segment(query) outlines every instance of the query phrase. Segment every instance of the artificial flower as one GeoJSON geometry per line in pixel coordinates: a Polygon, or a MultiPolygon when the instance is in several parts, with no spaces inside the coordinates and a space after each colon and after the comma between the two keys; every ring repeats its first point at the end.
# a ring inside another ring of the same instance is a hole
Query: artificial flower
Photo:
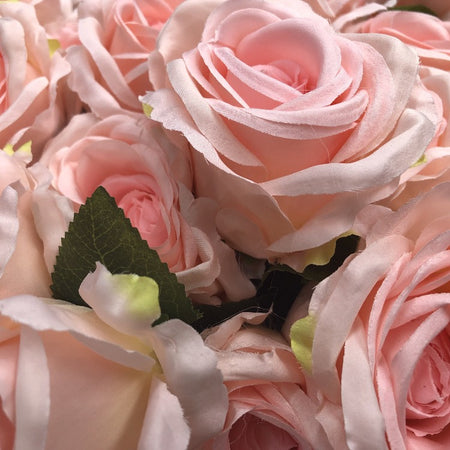
{"type": "Polygon", "coordinates": [[[73,69],[69,82],[71,87],[94,113],[102,117],[127,111],[141,113],[142,109],[138,97],[151,87],[148,77],[147,59],[149,52],[153,50],[158,33],[181,0],[103,0],[81,2],[78,7],[78,32],[81,44],[69,49],[67,58],[73,69]]]}
{"type": "Polygon", "coordinates": [[[321,425],[315,416],[318,412],[318,403],[314,403],[304,392],[304,377],[288,343],[279,333],[260,326],[268,314],[256,313],[241,313],[218,326],[204,332],[205,343],[217,353],[218,365],[228,391],[229,407],[223,431],[205,445],[205,450],[210,449],[280,449],[300,448],[305,449],[332,449],[330,443],[321,425]]]}
{"type": "MultiPolygon", "coordinates": [[[[0,370],[0,443],[2,448],[67,448],[98,449],[99,445],[109,449],[137,448],[142,449],[179,449],[196,448],[222,428],[225,417],[227,404],[226,393],[214,354],[191,327],[179,320],[171,320],[156,326],[141,327],[144,319],[151,324],[158,314],[151,317],[143,310],[137,313],[146,318],[140,320],[133,305],[133,289],[121,289],[113,276],[99,264],[95,271],[87,276],[81,286],[80,292],[93,309],[72,305],[66,302],[24,295],[3,299],[0,303],[0,352],[2,363],[0,370]],[[112,319],[118,307],[124,315],[112,319]],[[133,320],[127,317],[133,310],[135,315],[133,320]]],[[[154,296],[158,291],[147,292],[145,301],[152,311],[157,311],[154,296]]]]}
{"type": "Polygon", "coordinates": [[[305,263],[295,252],[321,246],[349,230],[357,213],[366,205],[387,196],[398,184],[398,177],[421,157],[435,133],[439,121],[432,95],[417,82],[418,60],[416,53],[396,39],[378,34],[337,34],[326,20],[317,14],[305,2],[277,1],[219,1],[205,3],[198,0],[187,0],[177,8],[159,37],[156,51],[150,55],[150,76],[156,91],[143,96],[143,102],[152,107],[151,118],[161,122],[165,128],[182,132],[191,145],[197,194],[214,198],[220,206],[217,222],[219,232],[234,248],[255,257],[287,262],[301,271],[305,263]]]}
{"type": "Polygon", "coordinates": [[[447,448],[450,444],[450,382],[450,307],[448,250],[449,246],[449,217],[445,206],[449,200],[450,184],[444,183],[400,208],[397,212],[383,213],[366,235],[366,246],[361,252],[352,256],[332,275],[317,286],[313,292],[307,315],[292,326],[293,345],[299,349],[296,353],[306,371],[308,392],[321,403],[322,408],[336,410],[334,432],[348,448],[369,448],[416,449],[447,448]]]}
{"type": "Polygon", "coordinates": [[[164,138],[159,129],[147,121],[138,120],[129,115],[115,115],[101,121],[92,114],[83,114],[75,117],[62,133],[47,145],[42,161],[48,162],[56,190],[80,206],[100,185],[107,190],[150,246],[157,251],[163,262],[167,263],[170,270],[175,272],[189,294],[193,294],[198,301],[219,303],[222,293],[225,300],[240,300],[254,295],[254,287],[241,272],[233,251],[221,241],[212,220],[217,212],[217,207],[212,200],[205,198],[194,199],[189,189],[175,177],[176,171],[190,186],[189,163],[164,138]],[[164,149],[159,142],[162,138],[164,149]]]}

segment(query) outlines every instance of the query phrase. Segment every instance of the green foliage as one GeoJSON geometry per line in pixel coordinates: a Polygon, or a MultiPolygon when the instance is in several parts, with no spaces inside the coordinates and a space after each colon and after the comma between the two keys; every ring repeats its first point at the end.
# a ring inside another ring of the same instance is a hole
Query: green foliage
{"type": "Polygon", "coordinates": [[[191,302],[186,296],[184,286],[178,282],[175,275],[170,272],[166,264],[162,263],[156,251],[149,248],[147,242],[142,239],[137,229],[133,227],[115,201],[106,191],[103,187],[99,187],[80,209],[76,214],[61,244],[52,276],[53,283],[51,287],[54,297],[79,305],[87,306],[78,293],[79,286],[87,274],[95,270],[95,265],[98,260],[113,274],[131,273],[152,278],[158,283],[160,295],[159,299],[162,315],[155,324],[173,318],[178,318],[188,323],[198,320],[201,316],[192,306],[191,302]]]}

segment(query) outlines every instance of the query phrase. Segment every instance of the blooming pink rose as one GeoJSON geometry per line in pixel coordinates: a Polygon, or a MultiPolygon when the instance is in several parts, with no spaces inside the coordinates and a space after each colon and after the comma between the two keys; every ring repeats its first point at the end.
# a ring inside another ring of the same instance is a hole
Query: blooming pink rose
{"type": "Polygon", "coordinates": [[[76,91],[93,112],[102,117],[120,113],[123,109],[141,113],[143,109],[137,97],[152,87],[148,79],[147,59],[149,52],[153,50],[158,33],[175,8],[182,0],[100,0],[81,2],[78,8],[78,29],[81,45],[71,48],[68,52],[68,59],[72,65],[73,71],[70,81],[71,88],[76,91]]]}
{"type": "MultiPolygon", "coordinates": [[[[371,229],[366,238],[366,248],[348,259],[341,268],[315,288],[309,307],[309,320],[293,325],[301,328],[306,324],[314,323],[311,360],[311,371],[307,379],[308,392],[316,392],[315,398],[322,399],[322,406],[338,408],[342,413],[341,428],[349,448],[436,449],[450,447],[450,261],[449,257],[450,235],[450,222],[448,213],[450,194],[450,183],[444,183],[406,205],[396,212],[383,216],[371,229]]],[[[308,362],[303,353],[299,359],[308,362]]]]}
{"type": "Polygon", "coordinates": [[[31,161],[31,155],[22,149],[10,155],[4,151],[0,151],[0,165],[1,169],[0,186],[0,234],[1,238],[0,261],[0,299],[19,294],[29,294],[46,296],[50,295],[50,276],[55,260],[60,238],[66,229],[71,214],[65,199],[48,187],[50,175],[44,168],[37,164],[28,169],[25,165],[31,161]]]}
{"type": "MultiPolygon", "coordinates": [[[[424,87],[428,89],[433,96],[437,105],[441,105],[439,114],[441,122],[434,138],[426,150],[419,162],[402,174],[399,189],[384,204],[396,209],[408,200],[442,182],[450,180],[450,174],[448,170],[450,158],[450,129],[448,125],[450,118],[450,51],[448,44],[450,37],[450,22],[443,21],[431,15],[406,11],[387,11],[379,14],[367,20],[357,20],[344,26],[344,30],[363,33],[377,33],[388,34],[401,40],[417,52],[421,61],[419,75],[424,87]]],[[[354,13],[356,18],[360,15],[356,9],[354,13]]]]}
{"type": "Polygon", "coordinates": [[[390,35],[399,39],[405,43],[414,47],[421,59],[421,64],[439,68],[446,70],[450,70],[450,50],[448,44],[450,37],[450,22],[441,20],[438,18],[428,14],[408,11],[385,11],[365,21],[356,24],[351,30],[362,33],[380,33],[390,35]]]}
{"type": "Polygon", "coordinates": [[[218,367],[221,371],[228,391],[229,405],[228,413],[223,431],[206,445],[204,449],[259,449],[263,450],[300,448],[305,449],[328,449],[332,448],[321,426],[314,416],[317,412],[317,405],[312,402],[303,391],[304,379],[297,362],[288,344],[281,335],[271,330],[259,326],[264,320],[267,314],[249,313],[241,313],[217,327],[204,332],[203,336],[207,345],[215,351],[218,359],[218,367]]]}
{"type": "Polygon", "coordinates": [[[31,139],[34,156],[36,160],[44,143],[50,137],[64,124],[66,119],[65,104],[65,79],[70,70],[70,66],[58,52],[51,56],[45,30],[39,23],[33,6],[19,2],[1,2],[0,7],[0,74],[0,147],[10,144],[18,147],[31,139]]]}
{"type": "Polygon", "coordinates": [[[358,211],[365,205],[384,197],[397,186],[399,176],[421,156],[435,132],[435,106],[429,93],[417,84],[418,59],[416,54],[396,39],[380,35],[338,35],[325,19],[314,13],[306,3],[299,1],[210,1],[187,0],[180,5],[160,35],[156,51],[150,55],[150,76],[156,91],[148,93],[142,100],[153,108],[151,117],[168,129],[181,131],[191,144],[197,193],[216,199],[221,207],[217,220],[219,232],[233,247],[255,257],[277,259],[291,253],[319,246],[349,230],[358,211]]]}
{"type": "Polygon", "coordinates": [[[79,43],[77,28],[77,13],[76,2],[72,0],[20,0],[21,2],[31,4],[34,6],[37,18],[39,22],[45,29],[49,38],[56,41],[50,42],[51,45],[59,46],[65,49],[72,45],[79,43]]]}
{"type": "Polygon", "coordinates": [[[254,286],[240,271],[233,251],[220,240],[214,225],[214,217],[218,208],[210,199],[202,198],[194,199],[190,191],[183,183],[177,182],[176,175],[190,183],[189,168],[181,155],[174,153],[175,149],[160,140],[165,137],[148,120],[135,120],[132,116],[119,115],[100,120],[89,114],[83,114],[75,117],[62,133],[49,143],[41,160],[48,164],[54,177],[53,185],[62,194],[79,205],[101,185],[111,194],[141,235],[169,267],[197,301],[218,303],[219,299],[211,295],[224,295],[225,299],[237,300],[254,295],[254,286]],[[164,151],[158,140],[166,146],[164,151]]]}
{"type": "Polygon", "coordinates": [[[94,309],[72,305],[63,301],[26,296],[11,297],[0,301],[0,447],[4,450],[15,448],[96,450],[100,448],[121,450],[136,448],[147,450],[197,448],[222,428],[227,408],[226,390],[223,385],[215,354],[205,346],[199,334],[182,321],[172,320],[146,330],[130,329],[127,334],[121,331],[120,320],[116,323],[111,320],[111,305],[118,305],[114,295],[103,296],[94,274],[89,274],[89,298],[85,297],[94,309]]]}

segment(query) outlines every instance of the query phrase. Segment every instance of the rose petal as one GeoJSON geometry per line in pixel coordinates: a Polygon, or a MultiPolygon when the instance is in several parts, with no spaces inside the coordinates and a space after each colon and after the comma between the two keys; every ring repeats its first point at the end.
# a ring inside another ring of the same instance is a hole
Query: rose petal
{"type": "Polygon", "coordinates": [[[16,383],[16,436],[14,448],[21,449],[34,448],[43,450],[45,448],[50,410],[50,378],[44,346],[38,333],[34,330],[25,326],[21,331],[20,344],[16,383]]]}
{"type": "Polygon", "coordinates": [[[227,392],[222,382],[222,376],[216,366],[217,360],[214,352],[205,346],[199,334],[186,324],[176,319],[174,319],[156,326],[150,338],[166,377],[168,387],[179,399],[192,432],[190,445],[195,448],[221,430],[224,423],[228,407],[227,392]]]}
{"type": "Polygon", "coordinates": [[[0,201],[0,214],[1,218],[0,225],[0,237],[2,244],[0,247],[0,278],[3,274],[6,266],[16,246],[16,240],[19,227],[19,221],[17,215],[17,210],[18,196],[16,191],[11,187],[7,187],[1,192],[0,201]]]}
{"type": "Polygon", "coordinates": [[[166,449],[182,450],[187,448],[189,443],[190,431],[189,427],[185,421],[182,408],[177,397],[170,393],[165,384],[155,376],[152,380],[149,396],[150,400],[146,410],[145,415],[142,432],[139,441],[138,450],[166,449]]]}

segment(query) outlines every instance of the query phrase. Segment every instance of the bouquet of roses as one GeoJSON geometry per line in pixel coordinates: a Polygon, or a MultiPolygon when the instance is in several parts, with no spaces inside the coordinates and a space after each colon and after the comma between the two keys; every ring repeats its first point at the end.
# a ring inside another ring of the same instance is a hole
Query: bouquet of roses
{"type": "Polygon", "coordinates": [[[24,0],[0,2],[0,450],[314,449],[450,449],[450,66],[450,3],[443,0],[285,0],[24,0]]]}

